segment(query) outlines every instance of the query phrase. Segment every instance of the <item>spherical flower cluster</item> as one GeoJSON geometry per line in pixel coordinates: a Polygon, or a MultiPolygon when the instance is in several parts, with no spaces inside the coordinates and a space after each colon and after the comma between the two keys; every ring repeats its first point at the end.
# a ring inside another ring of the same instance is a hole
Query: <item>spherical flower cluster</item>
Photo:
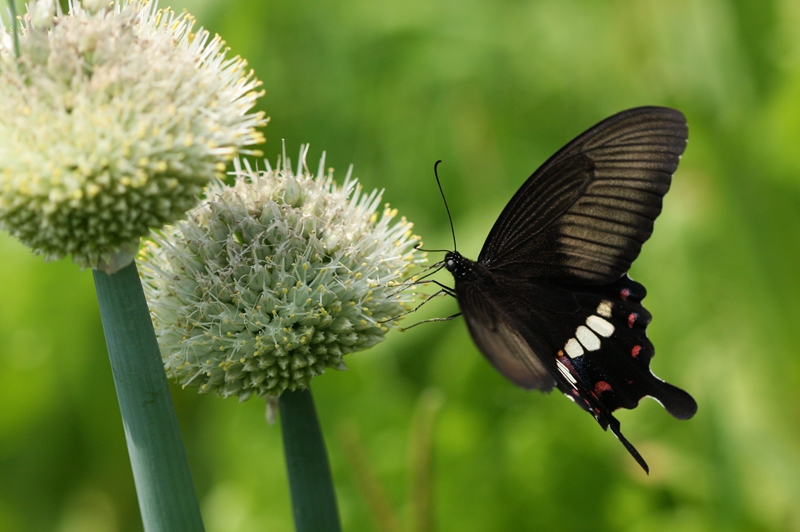
{"type": "Polygon", "coordinates": [[[119,0],[110,3],[88,2],[89,9],[71,0],[69,14],[61,13],[50,0],[38,0],[21,20],[20,57],[16,58],[10,28],[0,30],[0,226],[50,261],[70,254],[82,267],[100,267],[108,271],[132,261],[140,236],[180,218],[199,201],[201,190],[213,177],[223,175],[226,165],[244,146],[264,141],[256,128],[266,123],[262,112],[250,112],[260,94],[259,84],[240,57],[227,58],[223,40],[201,28],[193,32],[194,20],[188,15],[159,9],[150,0],[119,0]],[[121,263],[109,267],[122,254],[121,263]]]}
{"type": "Polygon", "coordinates": [[[418,238],[411,233],[412,225],[387,206],[378,214],[381,192],[364,193],[349,173],[341,188],[334,183],[331,172],[324,174],[324,155],[315,178],[305,168],[305,151],[301,151],[301,163],[295,175],[284,157],[277,170],[253,171],[238,164],[235,186],[211,183],[205,200],[186,220],[156,232],[152,240],[145,243],[139,257],[140,270],[167,373],[184,385],[198,386],[201,393],[215,392],[225,397],[236,395],[242,401],[254,395],[273,399],[285,390],[305,389],[312,377],[323,373],[327,367],[343,369],[343,355],[380,343],[398,315],[408,309],[415,295],[404,283],[413,267],[423,258],[415,248],[418,238]]]}

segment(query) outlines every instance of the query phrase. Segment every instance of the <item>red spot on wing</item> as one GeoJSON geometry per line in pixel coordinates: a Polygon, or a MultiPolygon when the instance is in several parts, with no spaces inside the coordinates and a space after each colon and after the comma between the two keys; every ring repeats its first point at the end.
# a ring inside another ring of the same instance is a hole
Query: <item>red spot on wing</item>
{"type": "Polygon", "coordinates": [[[632,348],[631,353],[632,357],[637,358],[642,348],[642,346],[641,345],[637,345],[632,348]]]}
{"type": "Polygon", "coordinates": [[[635,322],[638,317],[638,313],[633,313],[629,314],[628,319],[628,324],[629,328],[633,328],[633,326],[635,322]]]}
{"type": "Polygon", "coordinates": [[[594,389],[595,393],[600,394],[606,391],[608,391],[612,390],[612,388],[608,382],[604,381],[599,381],[595,384],[594,389]]]}
{"type": "Polygon", "coordinates": [[[620,292],[620,296],[623,301],[626,301],[629,296],[631,295],[631,290],[628,288],[622,288],[620,292]]]}

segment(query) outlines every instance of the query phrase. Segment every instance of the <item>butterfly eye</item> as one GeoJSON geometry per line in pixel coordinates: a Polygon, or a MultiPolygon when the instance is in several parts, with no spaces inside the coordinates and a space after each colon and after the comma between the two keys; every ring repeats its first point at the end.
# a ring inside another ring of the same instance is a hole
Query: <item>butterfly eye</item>
{"type": "Polygon", "coordinates": [[[446,269],[451,272],[456,268],[456,264],[455,260],[452,259],[448,259],[445,264],[446,269]]]}

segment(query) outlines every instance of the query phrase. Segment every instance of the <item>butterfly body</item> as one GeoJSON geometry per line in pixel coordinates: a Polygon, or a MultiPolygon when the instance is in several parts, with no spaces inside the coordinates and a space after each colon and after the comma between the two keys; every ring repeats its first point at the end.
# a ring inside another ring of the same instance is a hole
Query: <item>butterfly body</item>
{"type": "Polygon", "coordinates": [[[548,392],[555,387],[594,416],[603,429],[610,428],[645,471],[646,462],[620,432],[620,423],[611,413],[618,408],[635,408],[643,396],[655,397],[678,420],[692,418],[698,406],[688,393],[657,378],[648,367],[655,350],[645,334],[652,315],[640,304],[646,293],[643,286],[630,279],[626,273],[650,234],[688,136],[684,116],[675,109],[648,107],[628,110],[607,119],[575,139],[540,167],[522,186],[503,211],[489,234],[477,261],[469,260],[456,251],[446,253],[444,264],[455,278],[455,294],[471,335],[480,350],[501,374],[520,387],[548,392]]]}

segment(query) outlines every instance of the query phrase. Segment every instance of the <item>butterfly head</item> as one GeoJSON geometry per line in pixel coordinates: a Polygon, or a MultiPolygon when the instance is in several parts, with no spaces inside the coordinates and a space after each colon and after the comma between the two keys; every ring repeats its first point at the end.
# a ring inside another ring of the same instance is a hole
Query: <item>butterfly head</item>
{"type": "Polygon", "coordinates": [[[453,275],[455,279],[461,279],[466,275],[470,268],[469,263],[471,262],[456,251],[450,251],[445,255],[444,262],[445,268],[453,275]]]}

